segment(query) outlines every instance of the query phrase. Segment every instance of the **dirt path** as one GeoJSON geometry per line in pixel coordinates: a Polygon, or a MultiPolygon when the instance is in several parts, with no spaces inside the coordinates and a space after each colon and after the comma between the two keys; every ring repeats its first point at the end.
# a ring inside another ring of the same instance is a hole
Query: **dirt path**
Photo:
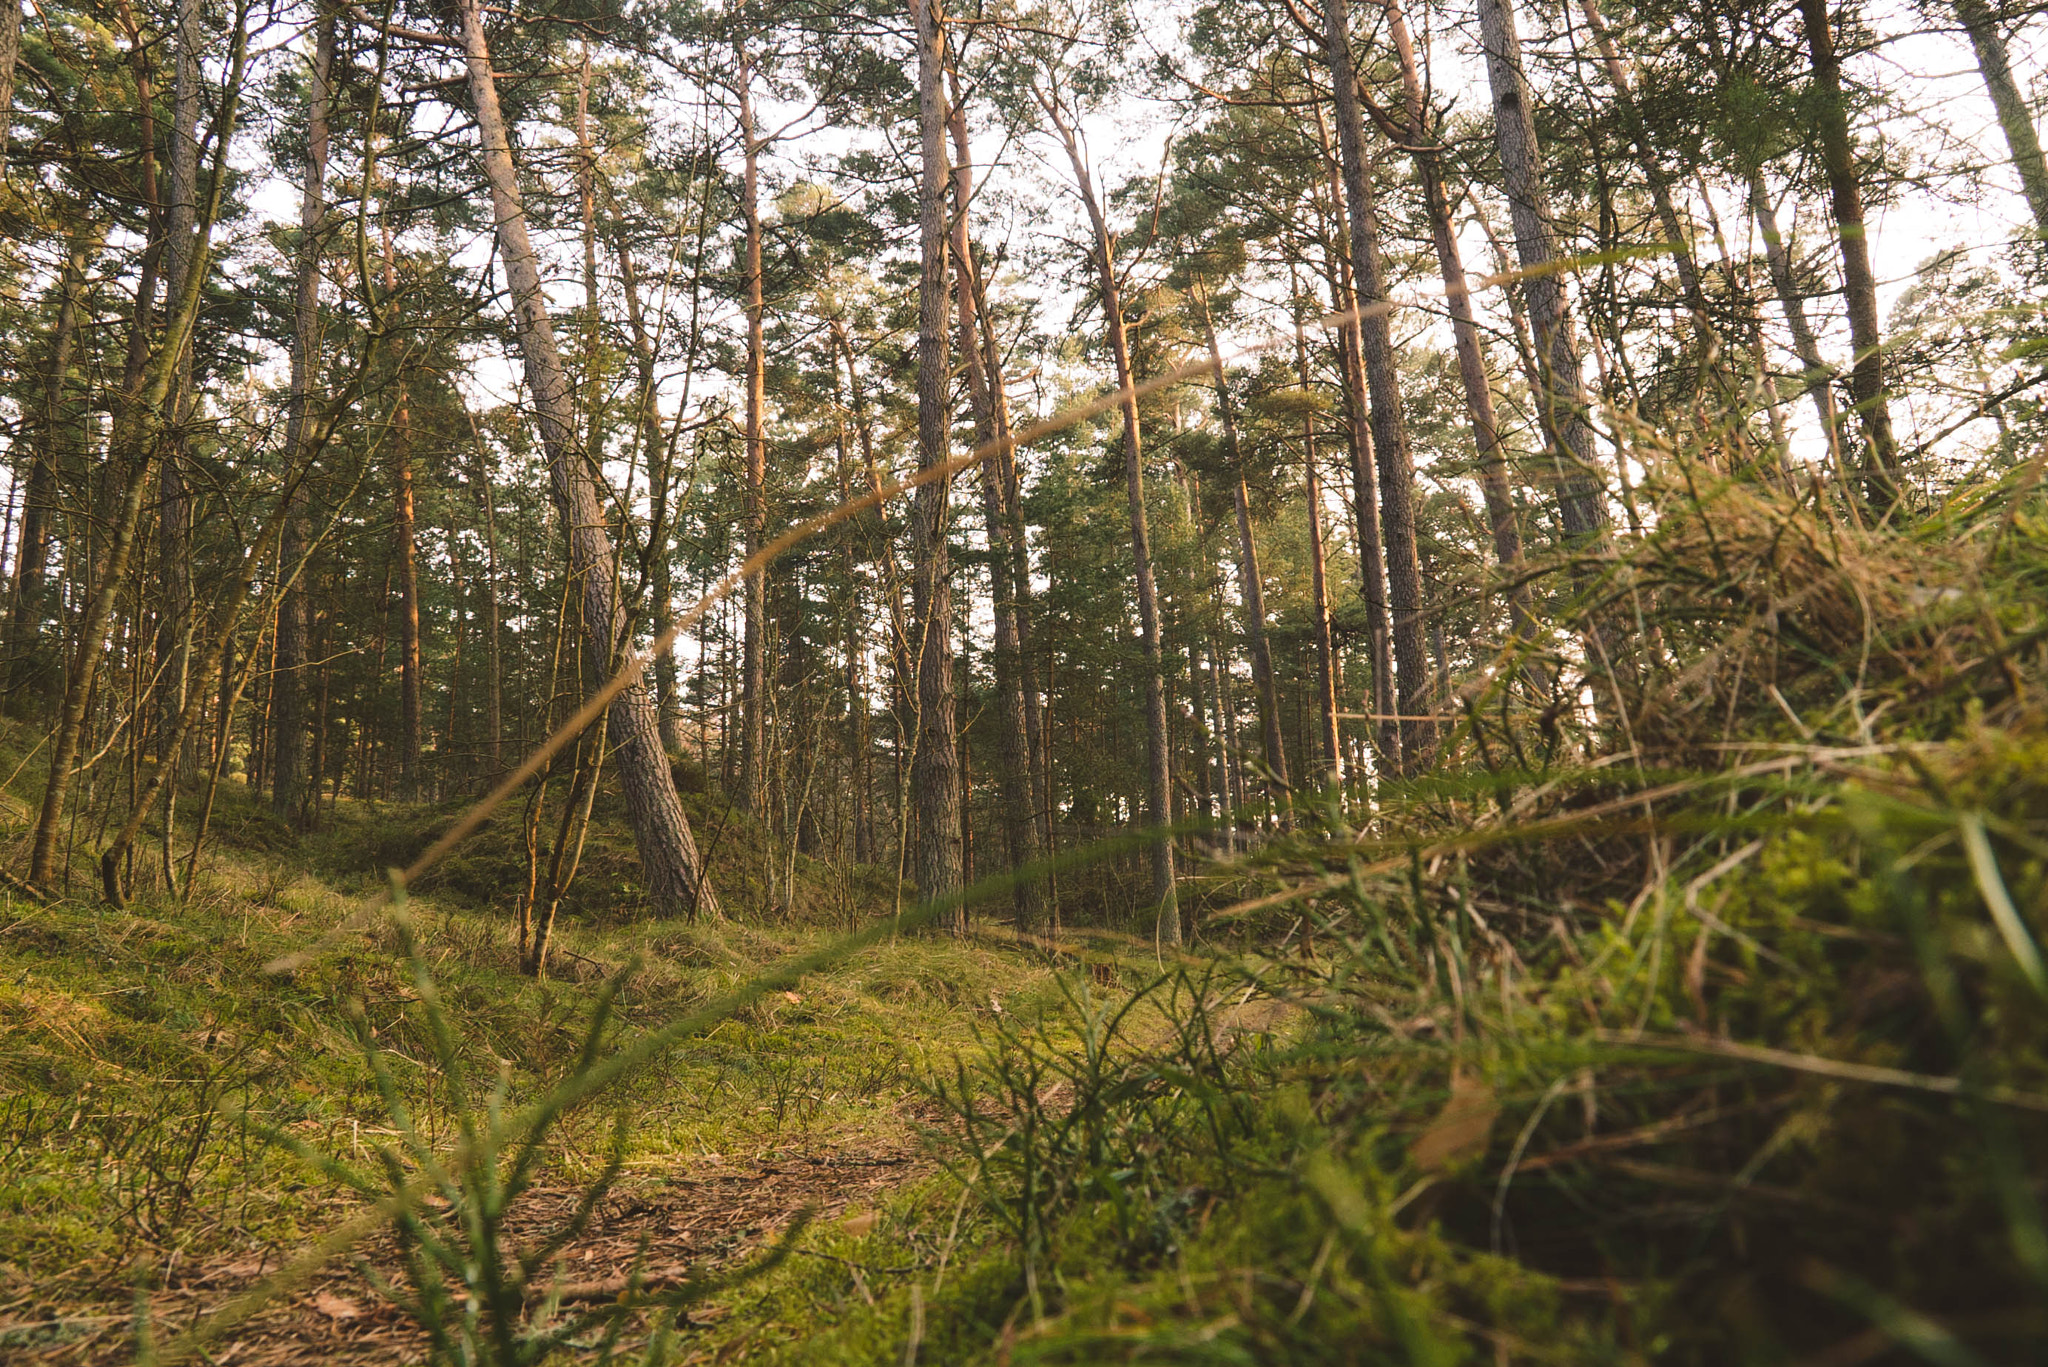
{"type": "MultiPolygon", "coordinates": [[[[644,1276],[667,1279],[713,1270],[763,1245],[808,1207],[818,1220],[841,1220],[872,1208],[892,1189],[932,1169],[926,1156],[915,1148],[776,1147],[750,1160],[697,1160],[656,1178],[641,1174],[621,1181],[605,1199],[584,1237],[565,1250],[559,1279],[573,1299],[606,1299],[621,1289],[645,1242],[644,1276]]],[[[427,1350],[427,1336],[349,1263],[337,1260],[298,1295],[262,1311],[207,1346],[213,1364],[255,1367],[300,1363],[395,1364],[420,1361],[427,1350]]],[[[135,1353],[133,1301],[125,1296],[82,1307],[16,1305],[0,1310],[0,1362],[77,1367],[132,1361],[135,1353]]],[[[159,1344],[265,1279],[294,1249],[273,1248],[261,1255],[174,1267],[166,1285],[149,1298],[159,1344]]],[[[536,1188],[520,1201],[517,1224],[538,1231],[559,1227],[576,1205],[577,1188],[536,1188]]],[[[380,1273],[403,1284],[395,1243],[387,1231],[358,1250],[380,1273]]],[[[712,1302],[692,1311],[696,1323],[713,1323],[723,1312],[712,1302]]]]}

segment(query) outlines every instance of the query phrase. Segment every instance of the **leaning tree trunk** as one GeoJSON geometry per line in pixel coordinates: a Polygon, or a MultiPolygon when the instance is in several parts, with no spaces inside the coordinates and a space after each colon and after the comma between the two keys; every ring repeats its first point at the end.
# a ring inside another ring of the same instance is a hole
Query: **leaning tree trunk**
{"type": "Polygon", "coordinates": [[[1478,10],[1495,120],[1495,137],[1509,206],[1539,375],[1539,417],[1556,471],[1560,523],[1568,541],[1581,544],[1604,538],[1607,521],[1577,337],[1560,274],[1562,256],[1544,182],[1530,94],[1524,74],[1511,0],[1478,0],[1478,10]]]}
{"type": "MultiPolygon", "coordinates": [[[[195,679],[210,679],[231,667],[230,653],[256,580],[278,544],[310,465],[333,432],[336,418],[356,392],[354,381],[332,403],[317,432],[285,473],[276,508],[244,555],[235,577],[222,595],[214,613],[210,644],[192,671],[195,679]]],[[[126,904],[119,871],[158,793],[168,793],[174,767],[160,764],[132,804],[126,821],[109,843],[100,857],[103,896],[117,910],[126,904]]],[[[176,749],[197,734],[199,721],[209,699],[204,689],[189,688],[178,713],[166,721],[166,750],[176,749]]],[[[185,875],[189,883],[211,808],[212,794],[210,789],[185,875]]],[[[304,561],[287,570],[279,565],[278,574],[295,578],[304,573],[304,561]]],[[[166,875],[172,877],[168,850],[170,809],[166,811],[166,875]]],[[[220,765],[217,755],[213,768],[214,782],[218,780],[220,765]]],[[[232,712],[232,703],[224,703],[223,712],[232,712]]]]}
{"type": "Polygon", "coordinates": [[[1818,95],[1818,132],[1841,256],[1845,297],[1854,354],[1848,382],[1868,448],[1860,465],[1867,498],[1878,511],[1890,507],[1898,495],[1898,453],[1889,415],[1876,282],[1870,259],[1860,184],[1856,171],[1845,96],[1826,0],[1800,0],[1799,8],[1818,95]]]}
{"type": "MultiPolygon", "coordinates": [[[[948,541],[950,477],[919,485],[914,501],[913,648],[916,652],[917,728],[912,783],[916,805],[915,888],[926,903],[957,890],[963,879],[960,774],[954,707],[951,578],[948,541]]],[[[946,46],[935,0],[910,0],[916,27],[921,161],[918,193],[921,260],[917,381],[919,468],[927,471],[948,461],[950,421],[947,345],[946,109],[941,85],[946,46]]],[[[964,907],[951,920],[956,931],[965,929],[964,907]]]]}
{"type": "Polygon", "coordinates": [[[1331,79],[1349,220],[1351,257],[1360,311],[1358,330],[1367,382],[1378,472],[1382,538],[1388,581],[1391,638],[1400,715],[1402,771],[1415,772],[1435,740],[1435,726],[1426,716],[1430,709],[1429,665],[1423,638],[1425,601],[1415,535],[1413,505],[1413,463],[1394,348],[1376,206],[1365,158],[1363,123],[1355,82],[1345,0],[1325,0],[1325,56],[1331,79]]]}
{"type": "Polygon", "coordinates": [[[169,301],[162,347],[143,365],[136,384],[120,394],[108,446],[109,460],[117,469],[126,466],[125,481],[113,513],[109,548],[82,613],[76,648],[51,745],[50,771],[33,837],[28,882],[45,887],[55,867],[57,843],[88,706],[101,662],[108,652],[107,630],[133,554],[143,502],[164,438],[164,417],[181,352],[189,343],[200,302],[200,287],[211,260],[211,229],[216,221],[246,60],[247,34],[238,30],[215,129],[216,158],[208,197],[195,225],[196,247],[183,291],[169,301]]]}
{"type": "MultiPolygon", "coordinates": [[[[1003,375],[1002,355],[988,306],[985,283],[977,272],[973,275],[982,357],[999,447],[1002,509],[1011,564],[1012,614],[1015,627],[1035,818],[1040,827],[1043,852],[1051,853],[1051,825],[1049,757],[1032,643],[1033,595],[1027,531],[1023,515],[1021,485],[1003,375]]],[[[1050,911],[1057,922],[1056,894],[1050,911]]],[[[1056,882],[1049,880],[1049,893],[1056,893],[1056,882]]],[[[960,143],[963,162],[966,158],[965,142],[960,143]]]]}
{"type": "Polygon", "coordinates": [[[2012,162],[2033,217],[2037,233],[2048,236],[2048,166],[2027,100],[2014,77],[1998,20],[1984,0],[1953,0],[1954,13],[1969,34],[1983,81],[1996,110],[2012,162]]]}
{"type": "MultiPolygon", "coordinates": [[[[581,587],[584,631],[590,652],[609,673],[632,651],[616,589],[617,567],[595,481],[578,436],[567,375],[558,350],[529,233],[482,22],[481,0],[458,0],[467,73],[497,225],[497,243],[513,299],[514,325],[549,467],[551,489],[569,546],[570,571],[581,587]]],[[[614,696],[606,724],[651,902],[658,914],[718,915],[718,907],[661,746],[654,706],[643,680],[637,679],[614,696]]]]}
{"type": "MultiPolygon", "coordinates": [[[[957,297],[958,328],[974,414],[977,445],[986,449],[982,462],[982,504],[990,567],[999,740],[998,792],[1012,872],[1037,863],[1046,851],[1041,811],[1034,795],[1019,604],[1018,564],[1005,500],[1007,430],[998,413],[1000,376],[991,372],[980,343],[980,288],[968,228],[968,213],[973,197],[973,169],[969,159],[965,110],[956,95],[947,119],[957,159],[953,169],[952,253],[957,297]]],[[[1029,933],[1039,930],[1046,919],[1042,879],[1018,876],[1013,884],[1013,904],[1019,929],[1029,933]]]]}
{"type": "Polygon", "coordinates": [[[1173,842],[1164,831],[1172,822],[1170,756],[1165,698],[1162,635],[1146,512],[1140,416],[1116,270],[1113,241],[1078,139],[1055,100],[1041,93],[1038,100],[1059,133],[1091,224],[1098,285],[1120,393],[1127,494],[1130,512],[1135,584],[1143,648],[1147,754],[1147,818],[1158,834],[1151,844],[1153,894],[1158,906],[1158,938],[1166,944],[1181,943],[1182,930],[1177,900],[1173,842]]]}
{"type": "Polygon", "coordinates": [[[1805,310],[1804,299],[1799,289],[1794,266],[1761,173],[1752,171],[1748,179],[1748,202],[1765,246],[1768,270],[1803,370],[1802,383],[1813,403],[1832,457],[1847,470],[1831,384],[1834,372],[1823,359],[1805,310]]]}
{"type": "Polygon", "coordinates": [[[58,311],[45,357],[41,409],[33,426],[16,557],[15,591],[6,638],[8,661],[6,685],[11,708],[34,675],[40,649],[52,531],[57,506],[58,466],[66,437],[74,422],[65,398],[77,342],[87,271],[99,234],[97,230],[73,239],[60,277],[58,311]]]}
{"type": "Polygon", "coordinates": [[[1701,340],[1700,368],[1706,371],[1718,333],[1712,322],[1698,264],[1672,193],[1672,184],[1651,138],[1637,101],[1634,80],[1607,26],[1598,0],[1580,0],[1580,9],[1596,42],[1604,69],[1616,95],[1629,137],[1637,152],[1638,165],[1651,192],[1653,205],[1680,281],[1681,290],[1701,340]]]}

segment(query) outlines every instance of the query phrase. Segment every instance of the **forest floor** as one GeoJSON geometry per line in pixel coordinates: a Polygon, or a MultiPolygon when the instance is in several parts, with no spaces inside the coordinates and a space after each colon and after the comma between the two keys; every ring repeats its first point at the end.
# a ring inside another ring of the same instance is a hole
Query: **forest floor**
{"type": "MultiPolygon", "coordinates": [[[[642,1175],[615,1186],[598,1208],[588,1231],[563,1250],[557,1289],[565,1306],[616,1300],[634,1276],[646,1290],[661,1291],[686,1276],[715,1272],[770,1242],[801,1217],[861,1232],[877,1221],[876,1205],[905,1182],[930,1174],[932,1164],[918,1145],[837,1145],[816,1138],[794,1144],[774,1142],[754,1153],[674,1160],[660,1176],[642,1175]]],[[[403,1258],[388,1230],[366,1239],[352,1254],[359,1262],[333,1262],[301,1288],[241,1322],[209,1356],[217,1364],[396,1363],[425,1360],[431,1344],[424,1328],[381,1292],[371,1275],[394,1284],[404,1281],[403,1258]]],[[[134,1296],[117,1290],[111,1297],[87,1293],[75,1301],[29,1291],[12,1297],[0,1313],[0,1346],[11,1363],[92,1364],[127,1362],[136,1358],[134,1296]]],[[[264,1246],[238,1255],[223,1253],[169,1268],[148,1294],[149,1315],[159,1334],[171,1335],[260,1287],[292,1250],[264,1246]]],[[[537,1187],[525,1195],[509,1231],[514,1242],[564,1218],[583,1194],[579,1185],[537,1187]]],[[[730,1312],[715,1304],[691,1312],[692,1326],[714,1327],[730,1312]]],[[[358,1204],[338,1195],[331,1204],[337,1224],[358,1204]]]]}
{"type": "MultiPolygon", "coordinates": [[[[1670,658],[1621,692],[1635,756],[1566,744],[1550,713],[1471,711],[1469,752],[1423,780],[1377,782],[1372,805],[1301,806],[1245,860],[1191,869],[1181,899],[1199,943],[1175,954],[1142,935],[1069,931],[1053,952],[1001,936],[987,907],[966,936],[908,931],[887,872],[795,857],[698,790],[687,796],[729,918],[703,924],[648,919],[634,908],[631,845],[616,805],[601,801],[548,979],[520,973],[507,906],[524,864],[505,816],[414,888],[407,919],[359,915],[455,809],[340,806],[295,838],[236,786],[225,795],[210,869],[182,901],[140,887],[124,913],[97,904],[84,877],[50,902],[0,901],[0,1362],[398,1361],[695,1363],[1034,1364],[1828,1364],[2034,1362],[2048,1336],[2048,686],[2048,522],[1973,513],[1972,531],[1783,530],[1799,511],[1774,505],[1704,520],[1669,514],[1635,565],[1670,658]],[[535,1279],[506,1295],[478,1271],[537,1246],[535,1279]],[[1750,594],[1754,630],[1697,608],[1701,587],[1750,594]],[[530,1188],[501,1199],[523,1135],[540,1145],[530,1188]],[[1984,580],[1981,597],[1924,593],[1923,584],[1984,580]],[[439,1241],[451,1281],[410,1251],[439,1241]]],[[[1063,853],[1061,905],[1131,917],[1112,847],[1063,853]]],[[[26,825],[22,788],[0,803],[0,841],[26,825]]]]}
{"type": "MultiPolygon", "coordinates": [[[[381,923],[327,946],[322,936],[367,902],[393,828],[432,814],[339,810],[321,837],[284,838],[245,795],[229,792],[213,869],[182,903],[146,895],[118,914],[84,896],[0,908],[0,1361],[82,1365],[137,1360],[139,1324],[158,1345],[269,1284],[295,1252],[364,1208],[364,1196],[266,1138],[287,1135],[326,1158],[363,1165],[379,1143],[404,1143],[367,1063],[366,1039],[388,1066],[420,1135],[444,1144],[461,1121],[395,931],[381,923]],[[315,945],[322,951],[289,974],[270,971],[276,956],[315,945]]],[[[585,1225],[552,1259],[548,1280],[567,1311],[616,1299],[632,1278],[647,1292],[740,1268],[798,1221],[809,1223],[791,1263],[831,1265],[842,1295],[873,1305],[870,1286],[904,1274],[893,1254],[864,1270],[862,1252],[903,1201],[954,1204],[929,1140],[945,1122],[929,1083],[978,1047],[981,1027],[1007,1010],[1035,1011],[1059,992],[1048,957],[995,936],[888,938],[747,1006],[654,1062],[560,1127],[543,1175],[507,1215],[508,1246],[530,1245],[567,1220],[603,1167],[615,1117],[628,1116],[620,1171],[585,1225]]],[[[602,1043],[617,1049],[777,963],[835,938],[816,922],[684,924],[596,914],[564,919],[554,975],[540,982],[519,973],[505,914],[452,892],[413,898],[407,912],[471,1076],[496,1074],[514,1102],[539,1094],[572,1064],[604,982],[622,983],[602,1043]]],[[[406,1261],[387,1223],[205,1345],[211,1363],[421,1361],[429,1339],[385,1288],[407,1286],[406,1261]]],[[[746,1318],[751,1286],[693,1304],[685,1321],[696,1359],[720,1360],[774,1327],[772,1312],[746,1318]]],[[[1093,953],[1095,983],[1117,981],[1114,944],[1093,953]]],[[[464,876],[482,879],[488,839],[464,876]]],[[[832,898],[799,886],[813,913],[832,898]]]]}

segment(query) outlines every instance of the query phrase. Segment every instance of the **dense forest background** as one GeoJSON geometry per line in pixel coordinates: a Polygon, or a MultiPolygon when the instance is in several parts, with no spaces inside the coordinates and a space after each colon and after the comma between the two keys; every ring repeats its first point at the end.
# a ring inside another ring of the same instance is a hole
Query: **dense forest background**
{"type": "MultiPolygon", "coordinates": [[[[946,15],[772,7],[464,15],[185,7],[160,13],[39,11],[0,51],[17,91],[7,133],[8,708],[50,731],[28,883],[70,879],[64,849],[109,850],[109,891],[178,879],[203,846],[137,860],[135,837],[196,773],[251,785],[293,829],[317,828],[334,804],[480,794],[558,726],[619,655],[661,637],[650,678],[547,776],[586,773],[604,748],[630,785],[657,908],[715,896],[674,827],[663,751],[804,854],[897,868],[926,896],[1118,828],[1206,815],[1208,845],[1269,825],[1289,794],[1423,768],[1518,636],[1530,683],[1560,713],[1598,708],[1559,606],[1583,585],[1534,570],[1656,517],[1633,486],[1662,474],[1626,434],[1651,429],[1720,473],[1824,489],[1879,516],[2011,460],[2032,441],[2028,237],[2048,199],[2010,15],[1981,11],[1468,12],[1060,9],[946,15]],[[825,524],[719,594],[743,560],[806,519],[977,449],[928,486],[825,524]],[[1019,446],[1010,437],[1115,382],[1143,393],[1019,446]]],[[[1029,884],[1016,914],[1049,923],[1060,899],[1029,884]]],[[[1170,889],[1170,846],[1146,876],[1154,903],[1170,889]]],[[[1066,916],[1110,914],[1084,893],[1066,916]]]]}
{"type": "MultiPolygon", "coordinates": [[[[328,1195],[351,1191],[397,1233],[363,1272],[410,1328],[365,1352],[512,1363],[580,1350],[1054,1360],[1992,1361],[2041,1339],[2044,1004],[2042,346],[2048,200],[2035,8],[1995,0],[1161,4],[542,4],[115,0],[0,8],[0,852],[5,861],[0,1274],[0,1344],[57,1356],[193,1354],[241,1321],[192,1308],[208,1286],[258,1284],[328,1195]],[[771,1209],[618,1204],[621,1173],[743,1149],[762,1170],[795,1124],[839,1136],[937,1126],[952,1147],[879,1217],[831,1182],[771,1209]],[[765,1236],[674,1272],[646,1260],[670,1219],[765,1236]],[[613,1280],[563,1282],[564,1252],[607,1237],[613,1280]],[[125,1276],[136,1313],[79,1318],[125,1276]]],[[[360,1285],[320,1312],[345,1337],[373,1319],[360,1285]]]]}

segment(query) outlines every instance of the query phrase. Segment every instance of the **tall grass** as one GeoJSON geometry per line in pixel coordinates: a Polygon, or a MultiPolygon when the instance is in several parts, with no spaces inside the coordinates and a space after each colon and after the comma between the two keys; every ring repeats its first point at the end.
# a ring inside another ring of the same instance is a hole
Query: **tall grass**
{"type": "Polygon", "coordinates": [[[1145,997],[1172,1026],[1136,1031],[1137,1007],[1075,995],[1063,1020],[997,1032],[986,1059],[945,1079],[963,1173],[1014,1245],[1006,1361],[1357,1361],[1874,1361],[1896,1352],[1935,1362],[2015,1361],[2048,1336],[2048,995],[2039,943],[2048,906],[2048,542],[2026,471],[1894,525],[1870,526],[1821,489],[1720,478],[1666,450],[1643,488],[1644,533],[1548,570],[1571,614],[1534,671],[1503,665],[1467,686],[1435,772],[1330,820],[1265,861],[1291,873],[1291,892],[1254,898],[1211,924],[1237,952],[1154,984],[1145,997]],[[1217,1048],[1219,1008],[1246,998],[1273,1001],[1264,1048],[1217,1048]],[[1630,622],[1626,660],[1598,659],[1582,641],[1614,642],[1630,622]]]}

